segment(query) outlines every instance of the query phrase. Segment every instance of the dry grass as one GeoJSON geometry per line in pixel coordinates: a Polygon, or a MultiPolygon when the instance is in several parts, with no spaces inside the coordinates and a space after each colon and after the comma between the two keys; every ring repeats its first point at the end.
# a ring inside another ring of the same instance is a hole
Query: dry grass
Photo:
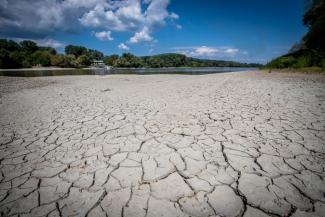
{"type": "Polygon", "coordinates": [[[270,73],[274,72],[278,72],[293,73],[313,74],[325,74],[325,68],[317,67],[307,67],[303,68],[294,68],[276,69],[264,69],[260,71],[270,73]]]}

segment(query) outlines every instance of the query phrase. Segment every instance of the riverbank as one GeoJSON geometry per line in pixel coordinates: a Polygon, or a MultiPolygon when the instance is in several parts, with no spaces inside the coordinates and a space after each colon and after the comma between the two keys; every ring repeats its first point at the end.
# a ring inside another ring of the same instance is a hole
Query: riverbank
{"type": "Polygon", "coordinates": [[[189,75],[121,75],[99,76],[62,76],[27,78],[0,77],[0,92],[1,172],[0,177],[1,193],[0,211],[5,216],[28,214],[32,216],[46,215],[53,216],[145,216],[149,217],[164,216],[266,216],[322,216],[324,212],[325,172],[325,76],[288,73],[235,72],[195,76],[189,75]]]}
{"type": "Polygon", "coordinates": [[[325,74],[325,68],[317,67],[306,67],[304,68],[293,68],[275,69],[264,69],[260,71],[271,73],[269,72],[274,72],[291,73],[295,73],[312,74],[325,74]]]}
{"type": "Polygon", "coordinates": [[[0,76],[6,76],[29,77],[54,76],[71,75],[100,75],[123,74],[177,74],[203,74],[220,73],[227,72],[254,71],[258,69],[256,68],[228,67],[173,67],[151,68],[83,68],[79,69],[71,68],[58,68],[47,67],[43,68],[39,68],[26,70],[24,69],[15,70],[15,69],[8,70],[4,70],[0,71],[0,76]]]}
{"type": "Polygon", "coordinates": [[[32,68],[25,68],[9,69],[0,69],[0,72],[11,71],[41,71],[54,70],[52,71],[57,70],[73,70],[77,68],[68,68],[52,67],[34,67],[32,68]]]}

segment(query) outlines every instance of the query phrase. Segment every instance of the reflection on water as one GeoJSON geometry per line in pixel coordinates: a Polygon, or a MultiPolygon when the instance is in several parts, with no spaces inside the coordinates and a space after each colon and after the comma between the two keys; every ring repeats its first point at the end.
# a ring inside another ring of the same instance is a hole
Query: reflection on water
{"type": "Polygon", "coordinates": [[[206,74],[215,73],[230,72],[243,71],[247,71],[258,70],[255,68],[251,68],[229,67],[203,67],[201,68],[143,68],[133,69],[121,68],[107,69],[103,68],[89,69],[61,69],[63,70],[57,69],[52,70],[50,69],[42,70],[36,69],[38,70],[16,70],[0,71],[0,76],[13,76],[26,77],[49,76],[74,75],[98,75],[121,74],[206,74]]]}
{"type": "Polygon", "coordinates": [[[202,74],[217,73],[226,72],[245,71],[249,71],[258,70],[255,68],[251,68],[231,67],[197,67],[195,68],[145,68],[133,69],[117,68],[112,70],[110,74],[202,74]]]}
{"type": "Polygon", "coordinates": [[[42,70],[36,69],[38,70],[16,70],[18,71],[12,70],[4,71],[0,71],[0,75],[3,76],[9,76],[28,77],[48,76],[52,76],[71,75],[94,75],[96,74],[95,70],[91,69],[68,69],[57,70],[59,69],[51,70],[42,70]]]}

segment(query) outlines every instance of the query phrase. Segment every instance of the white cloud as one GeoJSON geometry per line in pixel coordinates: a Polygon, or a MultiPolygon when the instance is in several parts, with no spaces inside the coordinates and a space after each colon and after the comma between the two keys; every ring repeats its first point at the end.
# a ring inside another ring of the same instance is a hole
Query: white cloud
{"type": "Polygon", "coordinates": [[[130,48],[123,43],[120,43],[118,46],[119,49],[124,50],[130,50],[130,48]]]}
{"type": "Polygon", "coordinates": [[[62,48],[66,45],[65,44],[56,40],[52,39],[41,39],[39,40],[34,40],[39,46],[52,47],[56,49],[61,48],[62,48]]]}
{"type": "Polygon", "coordinates": [[[150,4],[144,14],[145,20],[145,25],[149,26],[151,28],[155,28],[160,27],[165,25],[165,19],[169,17],[170,15],[168,11],[167,12],[167,8],[169,4],[169,0],[152,0],[150,4]]]}
{"type": "Polygon", "coordinates": [[[215,56],[218,52],[219,50],[215,48],[212,47],[202,46],[195,49],[195,50],[191,52],[191,55],[196,56],[215,56]]]}
{"type": "Polygon", "coordinates": [[[172,19],[179,19],[179,15],[173,12],[169,14],[171,15],[169,17],[172,19]]]}
{"type": "Polygon", "coordinates": [[[176,24],[176,28],[178,29],[182,29],[182,25],[178,24],[176,24]]]}
{"type": "Polygon", "coordinates": [[[129,43],[134,43],[145,42],[149,42],[153,40],[153,39],[150,35],[148,27],[144,27],[140,32],[136,32],[134,36],[130,38],[129,43]]]}
{"type": "Polygon", "coordinates": [[[239,49],[235,48],[227,47],[218,47],[200,46],[194,46],[190,47],[176,47],[172,49],[179,53],[189,56],[193,57],[206,58],[228,58],[236,56],[239,52],[240,53],[239,49]]]}
{"type": "Polygon", "coordinates": [[[96,32],[95,34],[96,38],[102,41],[110,41],[114,40],[112,36],[111,35],[111,31],[104,31],[100,32],[96,32]]]}
{"type": "Polygon", "coordinates": [[[230,54],[234,54],[238,53],[239,50],[234,48],[228,48],[224,50],[225,53],[230,54]]]}

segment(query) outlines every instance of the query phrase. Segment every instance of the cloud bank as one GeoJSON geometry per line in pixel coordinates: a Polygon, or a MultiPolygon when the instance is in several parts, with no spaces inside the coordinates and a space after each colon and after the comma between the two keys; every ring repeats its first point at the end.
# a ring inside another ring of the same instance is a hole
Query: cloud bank
{"type": "Polygon", "coordinates": [[[230,47],[219,47],[199,46],[191,46],[187,47],[176,47],[172,48],[173,51],[177,53],[183,54],[187,56],[201,58],[212,58],[210,59],[219,58],[223,58],[230,59],[235,57],[239,55],[245,55],[245,51],[240,51],[239,49],[230,47]]]}
{"type": "Polygon", "coordinates": [[[102,41],[110,41],[114,40],[112,36],[111,35],[111,31],[104,31],[100,32],[95,32],[95,34],[96,38],[102,41]]]}
{"type": "Polygon", "coordinates": [[[124,43],[120,43],[118,46],[119,49],[121,50],[125,50],[126,51],[131,49],[126,45],[124,43]]]}
{"type": "Polygon", "coordinates": [[[165,26],[168,20],[178,20],[180,16],[173,12],[168,11],[169,0],[74,0],[0,0],[0,36],[37,39],[38,38],[47,38],[59,32],[77,33],[83,28],[88,28],[92,31],[96,32],[95,36],[100,40],[112,40],[111,32],[129,32],[134,35],[129,39],[130,43],[150,42],[154,39],[150,34],[165,26]]]}
{"type": "Polygon", "coordinates": [[[129,43],[133,43],[134,45],[134,43],[145,42],[149,42],[153,40],[154,39],[150,36],[149,29],[149,28],[145,26],[140,32],[136,32],[134,36],[130,38],[129,43]]]}

